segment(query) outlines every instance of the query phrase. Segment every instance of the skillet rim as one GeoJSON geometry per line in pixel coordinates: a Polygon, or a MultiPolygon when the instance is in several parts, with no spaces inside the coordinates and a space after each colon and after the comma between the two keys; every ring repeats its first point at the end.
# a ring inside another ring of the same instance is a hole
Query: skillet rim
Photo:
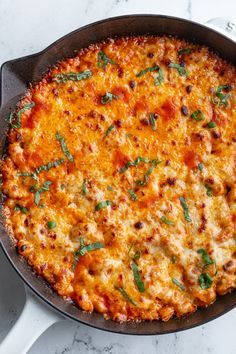
{"type": "MultiPolygon", "coordinates": [[[[91,321],[81,319],[69,313],[48,299],[49,296],[42,294],[41,289],[39,291],[28,278],[32,275],[41,283],[41,287],[48,288],[47,282],[42,277],[38,277],[24,259],[24,268],[26,275],[19,268],[10,253],[13,247],[13,242],[2,225],[1,224],[0,232],[6,235],[9,240],[0,239],[0,244],[8,260],[25,284],[39,297],[40,301],[43,301],[46,305],[51,307],[57,312],[61,313],[63,316],[97,329],[120,334],[139,335],[156,335],[174,333],[200,326],[221,316],[233,309],[236,305],[236,301],[232,304],[225,306],[223,310],[211,316],[207,316],[206,309],[199,309],[194,313],[180,319],[173,319],[177,324],[181,322],[181,319],[186,322],[180,328],[163,330],[155,332],[142,329],[139,334],[139,323],[136,324],[137,328],[132,328],[129,322],[122,325],[110,320],[105,320],[101,314],[91,313],[93,314],[87,314],[96,322],[98,316],[103,319],[99,322],[104,322],[109,325],[107,326],[91,323],[91,321]],[[199,320],[195,323],[191,323],[191,315],[202,312],[205,311],[205,318],[199,320]]],[[[4,62],[1,66],[0,73],[0,113],[3,105],[2,96],[4,90],[2,77],[6,66],[30,59],[39,58],[48,51],[70,37],[80,32],[97,26],[97,25],[115,22],[123,19],[146,18],[165,19],[171,21],[179,21],[188,25],[194,25],[206,31],[215,33],[231,43],[235,45],[235,41],[225,35],[220,33],[214,29],[208,27],[197,22],[182,18],[173,16],[154,14],[130,14],[128,15],[116,16],[90,23],[75,30],[61,37],[49,45],[41,51],[18,58],[4,62]]],[[[64,299],[50,288],[53,297],[60,298],[65,305],[68,304],[64,299]]],[[[148,325],[160,321],[143,321],[142,324],[148,328],[148,325]]],[[[20,263],[22,258],[14,251],[16,260],[18,258],[20,263]]],[[[230,296],[236,291],[222,296],[221,299],[226,296],[230,296]]],[[[79,315],[83,313],[78,307],[79,315]]],[[[212,308],[214,304],[208,306],[208,309],[212,308]]]]}

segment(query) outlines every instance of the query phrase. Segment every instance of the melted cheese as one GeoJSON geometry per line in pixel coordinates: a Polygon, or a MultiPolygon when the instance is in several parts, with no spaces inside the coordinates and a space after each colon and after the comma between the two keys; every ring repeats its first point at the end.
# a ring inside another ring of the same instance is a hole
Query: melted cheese
{"type": "Polygon", "coordinates": [[[97,311],[117,321],[162,319],[166,321],[174,315],[181,316],[196,310],[198,306],[206,306],[213,302],[217,294],[224,294],[236,287],[236,251],[235,247],[236,197],[235,181],[236,141],[236,75],[235,68],[204,47],[197,46],[178,39],[163,37],[139,37],[112,40],[92,46],[82,51],[74,58],[63,61],[50,71],[39,83],[28,91],[19,104],[19,109],[31,102],[35,103],[34,107],[21,113],[21,128],[10,129],[8,153],[2,165],[3,181],[2,189],[6,197],[4,208],[7,229],[15,238],[19,251],[39,274],[44,276],[58,293],[73,300],[85,311],[97,311]],[[56,82],[55,75],[80,72],[91,69],[92,77],[78,81],[56,82]],[[81,236],[86,246],[98,242],[103,243],[104,247],[80,256],[74,270],[74,253],[80,248],[81,236]],[[224,84],[231,85],[227,105],[217,105],[215,94],[217,87],[224,84]],[[64,162],[58,166],[39,172],[37,182],[32,177],[18,176],[23,172],[32,173],[40,166],[62,158],[64,162]],[[135,166],[130,166],[123,173],[119,170],[129,161],[133,162],[140,156],[152,160],[160,160],[150,173],[151,163],[141,162],[135,166]],[[145,291],[141,293],[137,286],[131,266],[137,250],[141,257],[135,260],[145,291]],[[159,85],[153,84],[159,71],[150,71],[137,78],[139,71],[159,65],[164,75],[164,81],[159,85]],[[57,131],[65,140],[68,150],[73,155],[73,162],[67,159],[56,137],[57,131]],[[52,183],[40,196],[41,207],[35,204],[35,191],[41,187],[46,180],[52,183]],[[213,282],[207,289],[202,289],[198,277],[207,272],[213,282]],[[99,51],[103,51],[111,61],[103,68],[97,66],[99,51]],[[206,266],[198,250],[203,248],[216,263],[206,266]],[[187,222],[179,197],[184,196],[192,222],[187,222]],[[181,75],[177,69],[169,67],[170,62],[184,65],[189,76],[181,75]],[[112,100],[106,104],[101,104],[101,97],[108,92],[114,95],[112,100]],[[197,122],[190,115],[198,109],[203,113],[203,119],[197,122]],[[178,50],[191,46],[193,52],[179,56],[178,50]],[[105,201],[113,202],[105,208],[96,211],[96,205],[105,201]],[[137,185],[137,180],[143,180],[146,172],[150,172],[146,185],[137,185]],[[127,300],[117,288],[122,288],[135,304],[127,300]],[[155,131],[150,124],[150,113],[155,115],[155,131]],[[18,205],[26,207],[28,211],[24,213],[14,208],[18,205]],[[51,230],[48,226],[48,221],[55,221],[57,226],[51,230]],[[208,129],[208,122],[216,122],[216,127],[208,129]],[[174,223],[169,225],[162,221],[163,216],[174,223]],[[210,186],[212,196],[207,195],[206,185],[210,186]],[[81,188],[86,179],[86,194],[81,188]],[[135,194],[136,200],[132,200],[129,189],[135,194]],[[178,287],[173,279],[177,280],[183,287],[178,287]],[[198,167],[200,163],[204,166],[201,172],[198,167]]]}

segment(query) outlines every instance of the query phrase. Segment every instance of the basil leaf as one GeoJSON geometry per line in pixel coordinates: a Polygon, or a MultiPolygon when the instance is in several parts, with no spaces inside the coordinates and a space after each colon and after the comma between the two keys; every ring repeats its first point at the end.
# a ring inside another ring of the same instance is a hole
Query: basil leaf
{"type": "Polygon", "coordinates": [[[133,190],[129,189],[128,191],[130,195],[132,200],[135,201],[137,200],[137,197],[133,190]]]}
{"type": "Polygon", "coordinates": [[[107,57],[105,53],[101,51],[98,52],[97,61],[97,65],[99,68],[103,68],[104,69],[108,63],[112,64],[112,65],[116,64],[115,61],[114,61],[107,57]]]}
{"type": "Polygon", "coordinates": [[[59,133],[58,131],[56,134],[56,138],[59,142],[62,150],[64,154],[67,158],[68,160],[72,162],[74,161],[73,157],[69,151],[67,145],[66,145],[64,137],[62,137],[59,133]]]}
{"type": "Polygon", "coordinates": [[[137,75],[136,73],[136,77],[140,77],[144,75],[149,72],[159,71],[160,69],[159,65],[155,65],[155,66],[145,68],[147,69],[141,70],[137,75]]]}
{"type": "Polygon", "coordinates": [[[205,186],[207,193],[206,191],[207,195],[207,196],[211,197],[212,195],[212,189],[210,185],[208,184],[203,185],[205,186]]]}
{"type": "Polygon", "coordinates": [[[141,279],[139,272],[138,267],[135,262],[132,262],[131,266],[133,273],[134,279],[139,291],[139,292],[143,293],[145,291],[145,287],[143,281],[141,279]]]}
{"type": "Polygon", "coordinates": [[[31,177],[35,180],[38,181],[38,177],[35,173],[27,172],[21,172],[17,173],[17,176],[30,177],[31,177]]]}
{"type": "Polygon", "coordinates": [[[174,222],[173,222],[165,217],[166,216],[162,216],[161,219],[161,221],[168,225],[174,225],[174,222]]]}
{"type": "Polygon", "coordinates": [[[33,191],[35,193],[34,200],[35,204],[38,206],[39,206],[41,194],[47,191],[49,191],[49,188],[52,182],[50,181],[45,181],[41,187],[42,188],[37,189],[33,191]]]}
{"type": "Polygon", "coordinates": [[[157,71],[158,73],[159,74],[155,77],[154,84],[155,86],[159,86],[164,80],[164,75],[163,71],[160,67],[159,65],[154,65],[156,66],[149,67],[143,70],[141,70],[137,75],[136,73],[136,77],[140,77],[144,75],[149,72],[153,72],[157,71]]]}
{"type": "Polygon", "coordinates": [[[212,121],[208,123],[207,126],[209,129],[214,128],[216,127],[216,123],[213,121],[212,121]]]}
{"type": "Polygon", "coordinates": [[[49,221],[48,220],[47,225],[49,229],[54,229],[57,225],[55,221],[49,221]]]}
{"type": "Polygon", "coordinates": [[[111,201],[107,200],[105,201],[99,202],[95,207],[95,211],[98,211],[102,209],[112,205],[113,203],[111,201]]]}
{"type": "Polygon", "coordinates": [[[105,136],[108,136],[110,133],[115,127],[116,126],[112,124],[107,130],[105,134],[105,136]]]}
{"type": "Polygon", "coordinates": [[[215,261],[210,258],[206,250],[202,248],[200,249],[199,250],[198,248],[197,253],[201,255],[203,263],[204,263],[204,266],[209,266],[207,265],[215,264],[215,261]]]}
{"type": "Polygon", "coordinates": [[[189,54],[192,52],[192,48],[184,48],[180,50],[177,52],[178,55],[189,54]]]}
{"type": "Polygon", "coordinates": [[[156,160],[152,160],[152,165],[149,170],[145,173],[143,180],[140,180],[136,181],[137,184],[141,186],[146,186],[148,182],[150,174],[151,174],[157,165],[161,163],[161,161],[154,159],[156,160]]]}
{"type": "Polygon", "coordinates": [[[112,191],[113,191],[113,187],[109,185],[107,188],[107,190],[112,191]]]}
{"type": "Polygon", "coordinates": [[[17,203],[14,209],[14,211],[19,211],[25,214],[29,213],[28,212],[28,209],[25,207],[18,204],[17,203]]]}
{"type": "Polygon", "coordinates": [[[36,103],[32,102],[28,104],[27,104],[24,106],[17,112],[10,113],[10,114],[7,120],[11,126],[11,128],[20,128],[21,126],[21,114],[27,110],[28,110],[34,107],[36,103]]]}
{"type": "Polygon", "coordinates": [[[83,179],[82,188],[82,194],[86,195],[87,193],[87,182],[86,178],[83,179]]]}
{"type": "Polygon", "coordinates": [[[162,69],[160,68],[159,67],[159,72],[157,76],[156,76],[154,81],[154,85],[157,86],[161,85],[164,80],[164,73],[162,69]]]}
{"type": "Polygon", "coordinates": [[[64,163],[64,159],[58,159],[58,160],[51,162],[47,163],[49,164],[42,165],[36,168],[34,173],[37,174],[38,174],[42,171],[47,171],[52,168],[55,167],[59,166],[60,164],[64,163]]]}
{"type": "Polygon", "coordinates": [[[206,289],[210,288],[213,282],[212,278],[211,277],[208,273],[203,273],[199,276],[198,280],[199,286],[200,284],[201,289],[206,289]]]}
{"type": "Polygon", "coordinates": [[[152,114],[151,112],[149,116],[149,121],[153,131],[156,131],[156,122],[154,116],[153,112],[152,114]]]}
{"type": "Polygon", "coordinates": [[[141,252],[138,250],[136,250],[134,255],[133,258],[134,260],[138,260],[141,256],[141,252]]]}
{"type": "Polygon", "coordinates": [[[191,114],[191,118],[197,121],[202,121],[204,118],[204,116],[201,110],[197,110],[195,111],[191,114]]]}
{"type": "Polygon", "coordinates": [[[187,204],[185,198],[181,197],[179,197],[180,202],[183,209],[184,218],[185,218],[187,222],[191,222],[192,220],[189,214],[189,212],[187,204]]]}
{"type": "Polygon", "coordinates": [[[218,86],[217,90],[216,91],[215,96],[219,99],[211,101],[215,104],[222,106],[228,106],[229,102],[228,102],[231,96],[229,93],[224,93],[221,91],[229,91],[229,86],[231,90],[231,88],[230,85],[226,84],[227,85],[222,85],[218,86]]]}
{"type": "Polygon", "coordinates": [[[204,167],[205,166],[201,163],[200,162],[197,166],[200,171],[202,172],[204,167]]]}
{"type": "Polygon", "coordinates": [[[87,70],[77,73],[64,73],[55,75],[53,78],[56,83],[64,83],[67,81],[78,81],[90,78],[93,74],[91,70],[87,70]]]}
{"type": "Polygon", "coordinates": [[[175,278],[172,278],[172,282],[176,285],[183,291],[187,290],[186,289],[185,286],[181,283],[175,278]]]}
{"type": "Polygon", "coordinates": [[[118,96],[115,95],[110,92],[107,92],[106,94],[101,97],[101,103],[104,105],[109,103],[114,99],[118,99],[118,96]]]}
{"type": "Polygon", "coordinates": [[[139,156],[140,157],[138,157],[133,161],[129,161],[121,168],[120,168],[119,172],[122,173],[124,173],[127,169],[128,171],[128,168],[132,166],[136,166],[140,163],[143,162],[148,163],[152,163],[150,162],[154,161],[147,158],[139,156]]]}
{"type": "Polygon", "coordinates": [[[115,286],[115,289],[118,290],[125,299],[125,300],[129,302],[135,306],[137,306],[136,302],[132,300],[126,292],[122,287],[119,287],[115,286]]]}
{"type": "Polygon", "coordinates": [[[78,254],[81,256],[83,256],[88,252],[95,250],[100,249],[105,247],[104,244],[100,242],[95,242],[97,243],[93,243],[85,246],[85,245],[80,247],[79,251],[78,249],[78,254]]]}
{"type": "Polygon", "coordinates": [[[170,63],[169,66],[171,68],[173,68],[177,70],[180,76],[186,76],[186,77],[188,76],[188,72],[185,68],[180,65],[176,63],[170,63]]]}

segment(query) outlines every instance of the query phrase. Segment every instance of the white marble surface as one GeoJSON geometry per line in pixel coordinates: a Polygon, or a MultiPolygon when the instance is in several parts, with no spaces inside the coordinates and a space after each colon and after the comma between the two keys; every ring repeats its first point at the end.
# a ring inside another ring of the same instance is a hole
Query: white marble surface
{"type": "MultiPolygon", "coordinates": [[[[0,63],[24,55],[39,51],[61,36],[81,26],[99,19],[119,15],[133,13],[154,13],[174,15],[198,21],[203,23],[212,17],[236,15],[236,0],[144,0],[42,0],[38,1],[26,0],[0,0],[0,63]]],[[[235,335],[236,321],[236,309],[220,318],[206,325],[182,333],[161,336],[147,337],[125,336],[103,332],[66,320],[54,325],[45,332],[30,349],[29,354],[64,354],[68,353],[77,354],[104,354],[140,354],[144,353],[151,354],[190,354],[205,354],[209,353],[216,354],[236,354],[236,339],[235,335]]],[[[20,313],[24,303],[24,290],[21,282],[8,263],[0,249],[0,342],[13,324],[20,313]]]]}

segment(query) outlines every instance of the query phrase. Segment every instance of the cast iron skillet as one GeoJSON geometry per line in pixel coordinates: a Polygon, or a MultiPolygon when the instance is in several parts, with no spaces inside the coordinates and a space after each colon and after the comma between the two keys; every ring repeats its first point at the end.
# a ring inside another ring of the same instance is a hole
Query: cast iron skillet
{"type": "MultiPolygon", "coordinates": [[[[175,35],[197,43],[206,45],[219,53],[224,58],[236,65],[236,43],[223,35],[207,27],[187,20],[167,16],[153,15],[128,15],[100,21],[81,28],[60,39],[40,53],[7,62],[1,68],[1,83],[0,132],[2,147],[5,143],[5,133],[7,126],[5,119],[18,100],[25,92],[30,82],[36,82],[48,68],[59,60],[73,56],[75,51],[108,37],[138,35],[143,34],[164,35],[175,35]]],[[[41,299],[63,315],[82,323],[108,331],[126,334],[148,335],[169,333],[187,329],[203,324],[225,313],[235,307],[236,303],[235,292],[222,296],[212,305],[207,308],[200,310],[185,318],[171,320],[165,323],[160,321],[118,324],[110,320],[104,320],[102,315],[96,313],[90,314],[81,311],[71,303],[64,300],[51,289],[42,278],[35,275],[27,264],[16,252],[15,248],[3,226],[0,226],[0,239],[3,250],[17,272],[23,280],[33,291],[41,299]]]]}

